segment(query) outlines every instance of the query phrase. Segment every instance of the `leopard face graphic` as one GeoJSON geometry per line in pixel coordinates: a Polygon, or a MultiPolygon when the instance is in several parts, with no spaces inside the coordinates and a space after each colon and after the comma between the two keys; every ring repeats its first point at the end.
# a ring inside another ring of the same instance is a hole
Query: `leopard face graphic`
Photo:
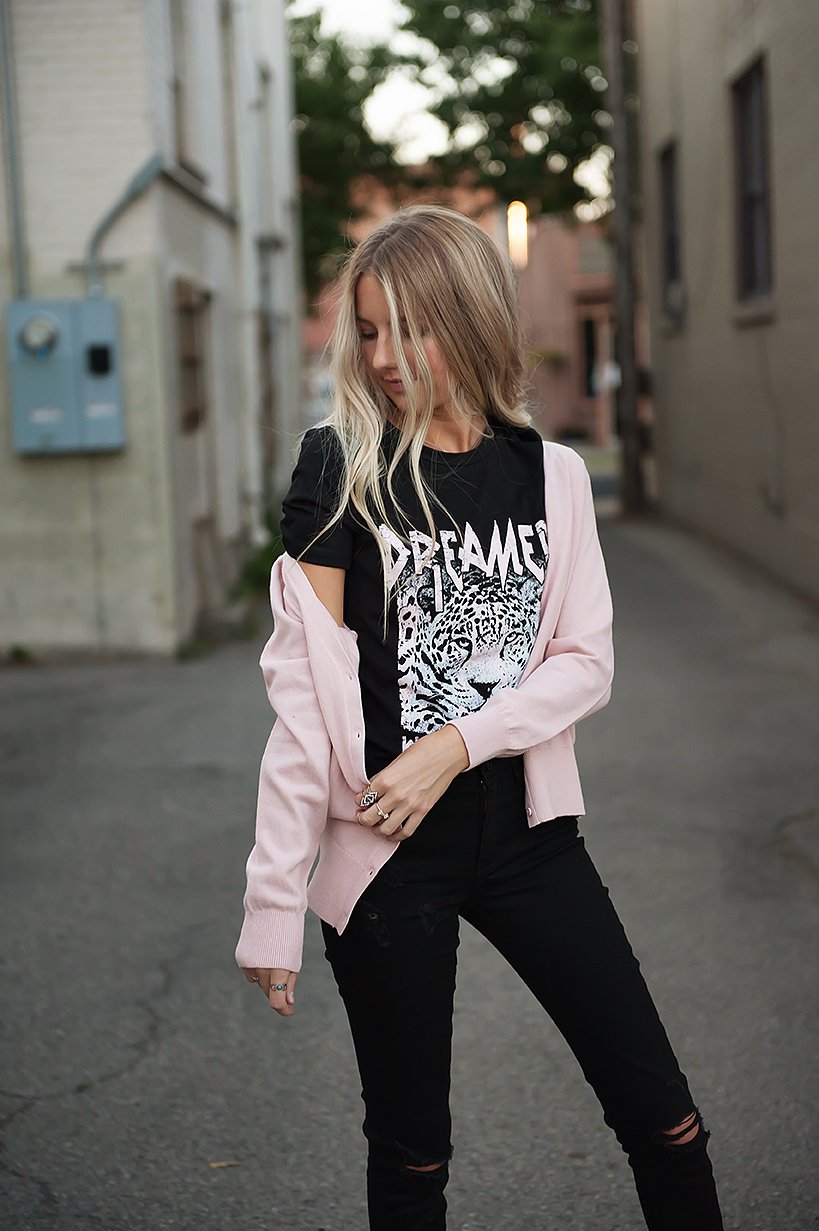
{"type": "Polygon", "coordinates": [[[391,578],[396,590],[398,630],[398,680],[401,710],[402,748],[450,720],[479,709],[497,689],[515,687],[530,656],[537,632],[548,553],[545,522],[533,526],[507,527],[505,543],[496,522],[488,545],[482,545],[470,525],[465,528],[464,547],[454,550],[442,534],[443,544],[432,545],[426,536],[416,534],[411,557],[404,547],[404,558],[395,560],[391,578]]]}

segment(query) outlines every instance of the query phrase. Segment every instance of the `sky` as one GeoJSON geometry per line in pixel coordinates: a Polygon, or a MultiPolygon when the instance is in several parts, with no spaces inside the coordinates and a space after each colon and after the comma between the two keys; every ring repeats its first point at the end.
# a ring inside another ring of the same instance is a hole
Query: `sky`
{"type": "Polygon", "coordinates": [[[370,0],[370,4],[359,0],[298,0],[291,9],[295,15],[322,9],[323,25],[328,34],[342,32],[354,40],[364,43],[380,41],[393,31],[401,17],[401,7],[397,0],[370,0]]]}
{"type": "MultiPolygon", "coordinates": [[[[365,108],[365,120],[374,137],[380,140],[389,140],[399,130],[402,138],[398,152],[399,160],[407,164],[423,162],[427,156],[443,153],[446,145],[446,131],[444,125],[426,112],[428,90],[394,72],[391,78],[376,89],[365,108]]],[[[401,18],[401,7],[397,0],[298,0],[290,12],[298,14],[322,10],[322,27],[328,33],[341,33],[351,42],[366,44],[385,40],[394,32],[401,18]]]]}

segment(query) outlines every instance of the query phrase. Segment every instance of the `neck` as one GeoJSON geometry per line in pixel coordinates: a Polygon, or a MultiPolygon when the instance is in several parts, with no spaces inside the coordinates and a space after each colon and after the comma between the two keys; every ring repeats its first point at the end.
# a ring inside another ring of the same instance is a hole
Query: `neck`
{"type": "Polygon", "coordinates": [[[442,451],[455,453],[466,452],[475,447],[481,438],[483,418],[480,423],[473,426],[467,426],[451,421],[433,422],[428,431],[424,443],[428,446],[442,451]]]}
{"type": "MultiPolygon", "coordinates": [[[[466,425],[460,420],[453,419],[445,410],[435,410],[423,443],[431,448],[454,453],[467,452],[476,446],[481,438],[487,417],[481,412],[475,412],[471,424],[466,425]]],[[[399,427],[399,423],[392,419],[394,426],[399,427]]]]}

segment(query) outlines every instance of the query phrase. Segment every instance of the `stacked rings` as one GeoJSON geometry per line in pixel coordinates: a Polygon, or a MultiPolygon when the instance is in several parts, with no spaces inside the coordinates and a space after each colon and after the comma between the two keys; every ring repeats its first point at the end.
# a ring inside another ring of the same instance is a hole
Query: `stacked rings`
{"type": "MultiPolygon", "coordinates": [[[[281,984],[271,984],[269,990],[270,991],[280,991],[287,990],[289,984],[285,983],[281,984]]],[[[259,984],[260,980],[258,975],[252,975],[250,981],[259,984]]]]}
{"type": "Polygon", "coordinates": [[[383,811],[377,803],[378,797],[378,792],[370,787],[361,795],[360,806],[363,810],[375,804],[379,817],[383,820],[389,819],[390,813],[383,811]]]}

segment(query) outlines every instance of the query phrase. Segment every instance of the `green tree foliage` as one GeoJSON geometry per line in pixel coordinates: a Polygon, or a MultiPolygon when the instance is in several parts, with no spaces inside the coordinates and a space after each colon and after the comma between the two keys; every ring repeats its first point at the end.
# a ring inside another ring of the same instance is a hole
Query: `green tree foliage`
{"type": "Polygon", "coordinates": [[[604,142],[609,119],[601,98],[607,84],[602,73],[597,0],[515,0],[505,5],[460,0],[456,3],[441,3],[437,0],[401,0],[408,17],[401,28],[425,41],[423,51],[415,60],[417,78],[433,90],[437,100],[430,110],[444,123],[450,134],[450,150],[435,161],[440,175],[448,182],[460,179],[495,186],[505,199],[524,199],[532,211],[566,209],[585,196],[571,173],[604,142]]]}
{"type": "Polygon", "coordinates": [[[311,296],[332,273],[343,246],[345,223],[357,213],[350,196],[351,184],[369,175],[395,189],[397,203],[420,189],[427,197],[452,184],[490,185],[506,200],[522,198],[533,212],[568,209],[585,195],[571,174],[604,140],[608,119],[600,98],[606,84],[601,72],[596,0],[517,0],[502,6],[461,0],[453,5],[435,0],[401,0],[407,16],[401,29],[415,37],[401,42],[402,54],[383,45],[361,48],[321,31],[320,12],[290,19],[302,201],[302,226],[306,288],[311,296]],[[430,111],[444,123],[450,135],[449,150],[420,169],[396,166],[392,143],[375,141],[365,127],[362,108],[376,87],[396,69],[431,88],[430,111]]]}
{"type": "Polygon", "coordinates": [[[357,212],[350,204],[350,183],[370,173],[387,183],[395,174],[392,145],[375,141],[364,126],[362,105],[393,65],[387,50],[381,47],[361,49],[349,46],[341,38],[322,34],[320,13],[314,13],[289,20],[295,84],[295,124],[298,136],[305,283],[309,295],[331,274],[342,247],[344,223],[357,212]]]}

